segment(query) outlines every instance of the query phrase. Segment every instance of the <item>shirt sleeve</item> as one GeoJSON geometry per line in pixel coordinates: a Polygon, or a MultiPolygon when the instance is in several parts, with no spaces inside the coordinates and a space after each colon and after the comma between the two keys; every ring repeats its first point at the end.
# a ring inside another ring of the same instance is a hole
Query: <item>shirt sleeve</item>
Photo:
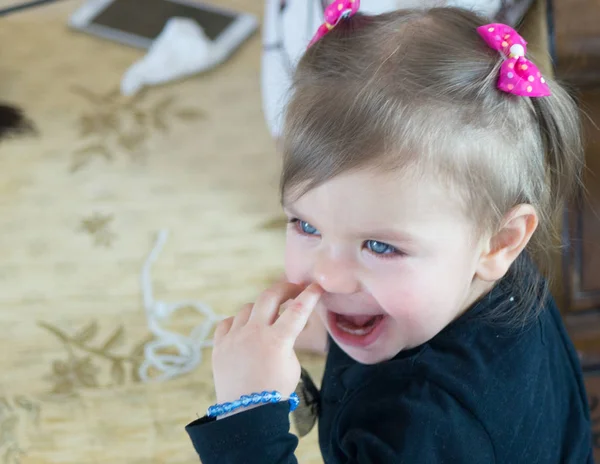
{"type": "Polygon", "coordinates": [[[351,397],[339,416],[339,425],[333,439],[339,445],[334,447],[338,463],[352,464],[376,462],[380,464],[412,463],[452,464],[495,463],[495,456],[491,439],[479,420],[455,398],[442,388],[430,383],[419,383],[399,392],[389,388],[396,383],[376,382],[379,387],[363,389],[351,397]]]}
{"type": "Polygon", "coordinates": [[[202,464],[222,463],[265,464],[271,463],[286,464],[298,464],[294,455],[298,442],[298,438],[290,433],[289,406],[288,402],[281,402],[261,406],[218,420],[206,417],[201,418],[189,424],[186,429],[194,447],[200,458],[202,464]]]}

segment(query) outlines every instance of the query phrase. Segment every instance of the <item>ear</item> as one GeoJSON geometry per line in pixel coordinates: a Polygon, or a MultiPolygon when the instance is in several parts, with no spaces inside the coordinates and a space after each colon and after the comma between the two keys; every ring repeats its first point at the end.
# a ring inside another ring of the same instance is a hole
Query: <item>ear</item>
{"type": "Polygon", "coordinates": [[[477,268],[476,274],[482,281],[493,282],[499,280],[506,274],[514,261],[526,247],[537,227],[539,222],[536,210],[530,204],[523,204],[515,207],[507,213],[499,230],[486,243],[477,268]]]}

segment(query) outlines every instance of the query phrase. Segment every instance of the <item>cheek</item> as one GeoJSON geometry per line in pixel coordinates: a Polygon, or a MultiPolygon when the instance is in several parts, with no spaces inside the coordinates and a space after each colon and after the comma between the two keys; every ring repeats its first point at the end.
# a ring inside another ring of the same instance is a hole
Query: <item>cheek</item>
{"type": "Polygon", "coordinates": [[[427,311],[426,296],[431,294],[430,290],[433,285],[430,285],[426,277],[421,274],[415,269],[411,269],[380,276],[369,284],[369,291],[375,298],[382,307],[390,316],[405,319],[412,319],[413,315],[418,314],[422,314],[424,310],[427,311]]]}
{"type": "Polygon", "coordinates": [[[427,325],[429,321],[433,323],[439,318],[446,319],[449,314],[459,303],[470,280],[464,271],[451,266],[445,266],[440,262],[431,262],[425,261],[413,266],[401,266],[395,272],[381,273],[377,279],[371,281],[369,290],[385,311],[391,316],[403,320],[406,324],[417,326],[427,325]]]}
{"type": "Polygon", "coordinates": [[[302,244],[298,237],[294,237],[289,232],[286,239],[285,256],[285,272],[287,280],[292,283],[299,284],[309,283],[310,279],[310,271],[312,267],[310,259],[311,255],[302,244]]]}

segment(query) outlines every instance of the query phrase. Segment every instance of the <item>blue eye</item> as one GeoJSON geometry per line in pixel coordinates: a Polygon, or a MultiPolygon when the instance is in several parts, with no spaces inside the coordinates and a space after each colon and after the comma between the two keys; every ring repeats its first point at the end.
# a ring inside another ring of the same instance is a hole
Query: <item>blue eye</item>
{"type": "Polygon", "coordinates": [[[385,255],[397,253],[397,250],[392,246],[385,243],[373,240],[367,240],[366,245],[367,249],[373,253],[379,255],[385,255]]]}
{"type": "Polygon", "coordinates": [[[298,223],[301,230],[304,234],[311,235],[319,235],[319,233],[317,229],[305,221],[299,220],[298,223]]]}

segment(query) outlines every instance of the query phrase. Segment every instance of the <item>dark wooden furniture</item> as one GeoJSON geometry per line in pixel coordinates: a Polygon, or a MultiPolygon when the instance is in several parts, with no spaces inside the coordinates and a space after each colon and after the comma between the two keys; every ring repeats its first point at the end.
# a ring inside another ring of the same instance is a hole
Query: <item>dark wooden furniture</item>
{"type": "Polygon", "coordinates": [[[559,303],[572,337],[581,353],[584,367],[600,367],[600,129],[600,32],[600,2],[596,0],[553,0],[549,4],[549,16],[551,52],[554,59],[554,69],[556,77],[571,87],[578,101],[583,117],[586,168],[583,179],[583,187],[574,203],[566,205],[563,227],[563,256],[562,289],[559,303]]]}

